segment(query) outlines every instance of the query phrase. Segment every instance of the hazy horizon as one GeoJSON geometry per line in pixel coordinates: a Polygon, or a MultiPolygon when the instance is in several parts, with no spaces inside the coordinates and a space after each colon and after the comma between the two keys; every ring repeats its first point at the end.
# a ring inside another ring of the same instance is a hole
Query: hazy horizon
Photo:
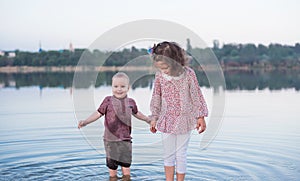
{"type": "MultiPolygon", "coordinates": [[[[300,40],[299,42],[295,42],[295,44],[283,44],[279,42],[274,42],[269,44],[255,43],[240,43],[236,42],[230,43],[230,42],[222,44],[220,44],[220,47],[221,49],[224,44],[244,44],[242,45],[249,44],[255,44],[257,46],[261,44],[261,45],[268,46],[271,44],[279,44],[283,46],[295,46],[295,45],[300,43],[300,40]]],[[[6,49],[0,49],[0,51],[7,52],[21,51],[24,52],[39,52],[39,47],[37,46],[38,47],[34,50],[26,50],[15,48],[17,49],[4,50],[6,49]]],[[[69,50],[69,47],[66,46],[66,48],[56,49],[44,49],[42,46],[42,50],[45,51],[56,51],[69,50]]],[[[149,45],[148,44],[144,46],[134,46],[135,48],[140,49],[147,49],[149,45]]],[[[74,44],[72,44],[74,49],[87,49],[90,47],[74,47],[74,44]]],[[[210,48],[211,48],[214,46],[212,45],[207,46],[210,48]]],[[[130,47],[124,47],[127,48],[131,48],[132,46],[130,47]]],[[[192,48],[196,48],[198,47],[193,47],[192,45],[192,48]]],[[[121,50],[123,49],[119,49],[116,51],[121,50]]],[[[99,50],[102,51],[107,51],[105,50],[99,50]]]]}
{"type": "Polygon", "coordinates": [[[295,45],[295,43],[300,42],[300,22],[298,18],[300,14],[298,10],[300,6],[300,1],[293,0],[261,1],[257,0],[249,1],[240,1],[236,0],[222,1],[204,1],[188,0],[184,2],[167,0],[165,1],[153,0],[148,2],[135,0],[125,1],[98,1],[94,0],[80,1],[76,1],[66,0],[62,1],[54,0],[46,0],[42,1],[34,0],[23,1],[11,0],[0,0],[0,14],[2,18],[0,33],[0,50],[9,51],[15,50],[28,51],[37,51],[39,48],[40,41],[44,50],[55,50],[68,49],[71,42],[74,48],[86,48],[101,35],[113,28],[122,24],[138,20],[147,19],[158,19],[170,21],[182,25],[196,33],[211,48],[213,40],[219,40],[220,45],[232,43],[243,44],[250,43],[268,45],[274,43],[278,43],[284,45],[295,45]]]}

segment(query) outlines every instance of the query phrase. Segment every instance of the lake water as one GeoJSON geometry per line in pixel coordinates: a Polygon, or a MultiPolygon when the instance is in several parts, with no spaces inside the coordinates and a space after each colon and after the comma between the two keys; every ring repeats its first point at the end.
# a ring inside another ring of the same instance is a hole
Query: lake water
{"type": "MultiPolygon", "coordinates": [[[[193,131],[188,151],[188,166],[186,180],[273,180],[300,180],[300,113],[299,109],[300,97],[300,92],[292,88],[272,91],[268,89],[258,90],[234,90],[226,91],[226,103],[224,116],[220,130],[212,143],[204,149],[200,149],[200,142],[203,135],[198,135],[193,131]]],[[[29,86],[20,88],[10,87],[0,89],[0,180],[108,180],[108,171],[105,165],[105,156],[101,147],[94,149],[95,145],[89,143],[85,136],[85,132],[77,129],[77,121],[74,115],[74,111],[72,95],[73,91],[69,88],[29,86]]],[[[132,165],[132,180],[164,180],[163,162],[159,153],[140,149],[140,144],[149,139],[155,142],[160,140],[159,132],[154,135],[149,132],[147,125],[134,119],[133,138],[134,152],[133,156],[136,161],[132,165]],[[141,161],[142,157],[141,152],[152,155],[154,159],[141,161]]],[[[141,111],[149,115],[149,103],[151,92],[150,87],[131,89],[129,96],[135,98],[141,111]]],[[[96,108],[101,101],[103,97],[110,94],[110,86],[101,86],[95,89],[95,103],[91,103],[96,108]]],[[[202,90],[211,108],[212,89],[203,87],[202,90]]],[[[82,112],[82,116],[88,116],[92,110],[86,110],[82,112]]],[[[101,135],[99,131],[97,139],[101,144],[101,135]]],[[[94,126],[103,122],[101,117],[94,126]]],[[[158,146],[154,149],[161,150],[158,146]]],[[[86,130],[93,128],[88,126],[86,130]]]]}

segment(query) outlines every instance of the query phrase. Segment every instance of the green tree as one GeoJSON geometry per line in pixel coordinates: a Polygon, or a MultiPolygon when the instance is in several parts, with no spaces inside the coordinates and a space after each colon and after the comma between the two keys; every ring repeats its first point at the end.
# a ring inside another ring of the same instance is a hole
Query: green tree
{"type": "Polygon", "coordinates": [[[257,56],[257,50],[255,45],[253,44],[247,44],[242,46],[241,47],[240,54],[241,62],[246,63],[250,63],[250,64],[257,60],[256,54],[257,56]]]}

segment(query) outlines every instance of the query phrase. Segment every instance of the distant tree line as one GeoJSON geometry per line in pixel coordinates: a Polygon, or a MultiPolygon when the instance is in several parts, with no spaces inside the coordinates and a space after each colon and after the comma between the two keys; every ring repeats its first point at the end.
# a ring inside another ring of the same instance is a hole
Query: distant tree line
{"type": "Polygon", "coordinates": [[[0,56],[0,66],[76,66],[81,57],[84,56],[86,61],[83,63],[86,65],[97,66],[101,65],[108,66],[120,66],[124,65],[131,60],[139,56],[148,54],[146,49],[138,49],[133,47],[130,49],[124,49],[121,51],[116,52],[112,52],[96,50],[91,51],[87,49],[76,49],[73,51],[66,50],[54,51],[29,52],[25,52],[17,50],[15,52],[15,57],[11,57],[4,55],[0,56]]]}
{"type": "Polygon", "coordinates": [[[15,51],[16,55],[15,57],[1,56],[0,57],[0,66],[63,66],[70,65],[74,66],[78,64],[77,63],[81,55],[85,50],[83,49],[77,49],[73,52],[69,51],[70,50],[55,51],[51,51],[31,52],[15,51]]]}
{"type": "Polygon", "coordinates": [[[257,46],[254,44],[224,44],[222,48],[218,48],[217,44],[214,44],[213,51],[221,63],[228,66],[241,66],[245,65],[261,67],[266,67],[270,66],[279,67],[287,67],[285,68],[300,67],[300,44],[296,42],[295,46],[291,46],[278,44],[271,44],[267,46],[260,44],[257,46]]]}
{"type": "MultiPolygon", "coordinates": [[[[187,51],[193,54],[200,55],[206,50],[213,51],[222,66],[238,67],[242,66],[261,67],[285,67],[287,68],[300,67],[300,44],[298,43],[292,46],[277,44],[271,44],[267,46],[260,44],[257,46],[254,44],[225,44],[220,48],[218,41],[214,41],[214,47],[208,49],[192,48],[188,39],[187,51]]],[[[138,49],[133,47],[130,49],[124,49],[121,51],[111,52],[96,50],[90,51],[86,49],[76,49],[72,51],[67,50],[55,51],[27,52],[16,50],[14,58],[4,55],[0,55],[0,66],[76,66],[82,55],[86,56],[89,61],[85,62],[88,65],[97,66],[101,65],[108,66],[122,66],[124,65],[133,59],[143,55],[147,55],[147,49],[138,49]]]]}

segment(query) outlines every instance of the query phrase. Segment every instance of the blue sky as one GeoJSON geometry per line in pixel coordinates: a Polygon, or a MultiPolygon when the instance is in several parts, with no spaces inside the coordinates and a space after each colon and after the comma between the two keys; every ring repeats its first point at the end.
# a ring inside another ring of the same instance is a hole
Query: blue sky
{"type": "Polygon", "coordinates": [[[292,45],[300,41],[300,23],[299,19],[300,15],[300,1],[294,0],[253,0],[249,1],[235,0],[225,0],[227,1],[208,0],[204,1],[200,0],[152,0],[148,1],[136,0],[109,0],[105,1],[97,0],[87,0],[83,1],[69,0],[0,0],[0,14],[1,18],[0,29],[0,50],[16,50],[14,49],[34,51],[38,49],[40,40],[44,49],[49,50],[54,50],[68,48],[71,41],[75,48],[84,48],[88,46],[103,33],[121,24],[137,20],[146,19],[159,19],[171,21],[178,23],[197,33],[208,45],[211,45],[213,40],[216,39],[223,43],[248,43],[263,44],[278,43],[292,45]]]}

